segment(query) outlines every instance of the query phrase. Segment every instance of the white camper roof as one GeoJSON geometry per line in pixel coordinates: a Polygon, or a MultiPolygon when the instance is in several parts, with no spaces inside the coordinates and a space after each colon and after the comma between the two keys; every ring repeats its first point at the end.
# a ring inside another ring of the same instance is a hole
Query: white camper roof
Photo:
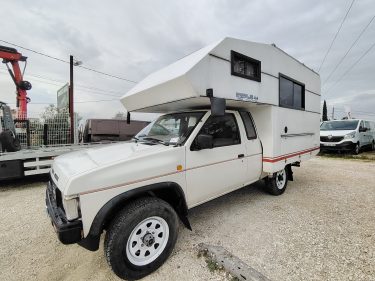
{"type": "Polygon", "coordinates": [[[238,107],[245,107],[258,104],[266,104],[279,105],[279,75],[290,77],[304,85],[306,91],[315,95],[320,99],[320,80],[319,75],[274,45],[252,42],[231,38],[224,38],[189,55],[166,67],[149,75],[121,98],[121,102],[128,111],[151,112],[165,112],[190,109],[195,109],[209,106],[209,100],[206,95],[206,89],[213,89],[213,96],[227,99],[227,106],[238,107]],[[231,74],[231,57],[232,51],[236,52],[260,62],[260,81],[251,80],[236,76],[231,74]]]}

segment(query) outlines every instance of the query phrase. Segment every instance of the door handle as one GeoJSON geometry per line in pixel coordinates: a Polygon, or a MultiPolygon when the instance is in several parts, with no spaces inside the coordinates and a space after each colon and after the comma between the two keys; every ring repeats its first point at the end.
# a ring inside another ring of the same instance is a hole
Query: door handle
{"type": "Polygon", "coordinates": [[[238,158],[244,158],[244,154],[240,154],[239,153],[238,158]]]}

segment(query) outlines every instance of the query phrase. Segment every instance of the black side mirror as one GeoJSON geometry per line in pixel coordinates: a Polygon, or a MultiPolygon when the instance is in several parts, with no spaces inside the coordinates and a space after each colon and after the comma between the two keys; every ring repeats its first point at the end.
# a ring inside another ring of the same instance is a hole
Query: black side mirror
{"type": "Polygon", "coordinates": [[[196,142],[196,146],[197,150],[208,149],[212,149],[213,147],[213,137],[212,135],[204,134],[199,134],[197,137],[196,142]]]}
{"type": "Polygon", "coordinates": [[[366,132],[367,130],[367,128],[361,126],[359,129],[359,132],[366,132]]]}

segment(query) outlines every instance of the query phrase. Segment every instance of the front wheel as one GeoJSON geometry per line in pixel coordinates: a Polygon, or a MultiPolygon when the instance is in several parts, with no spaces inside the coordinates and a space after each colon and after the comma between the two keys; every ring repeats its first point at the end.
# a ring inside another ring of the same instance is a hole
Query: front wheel
{"type": "Polygon", "coordinates": [[[265,179],[266,187],[267,192],[274,196],[280,195],[284,193],[287,186],[288,181],[288,177],[286,169],[285,168],[281,170],[275,173],[274,173],[272,177],[268,177],[265,179]]]}
{"type": "Polygon", "coordinates": [[[116,275],[121,278],[133,280],[142,278],[154,271],[162,265],[172,252],[177,238],[178,228],[178,218],[173,208],[166,202],[158,198],[142,198],[132,202],[122,210],[110,225],[105,237],[104,248],[107,261],[116,275]]]}
{"type": "Polygon", "coordinates": [[[360,145],[361,144],[357,143],[354,148],[353,153],[353,154],[358,155],[360,151],[360,145]]]}

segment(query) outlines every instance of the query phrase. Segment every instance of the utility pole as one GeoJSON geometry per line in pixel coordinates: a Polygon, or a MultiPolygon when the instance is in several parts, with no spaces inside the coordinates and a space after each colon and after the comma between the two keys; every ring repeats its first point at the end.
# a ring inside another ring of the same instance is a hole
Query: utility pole
{"type": "Polygon", "coordinates": [[[334,105],[332,108],[332,120],[336,120],[334,118],[334,105]]]}
{"type": "Polygon", "coordinates": [[[73,72],[73,65],[74,67],[73,61],[73,57],[74,56],[70,55],[70,77],[69,96],[69,106],[70,124],[70,129],[71,139],[71,143],[74,143],[74,91],[73,72]]]}

